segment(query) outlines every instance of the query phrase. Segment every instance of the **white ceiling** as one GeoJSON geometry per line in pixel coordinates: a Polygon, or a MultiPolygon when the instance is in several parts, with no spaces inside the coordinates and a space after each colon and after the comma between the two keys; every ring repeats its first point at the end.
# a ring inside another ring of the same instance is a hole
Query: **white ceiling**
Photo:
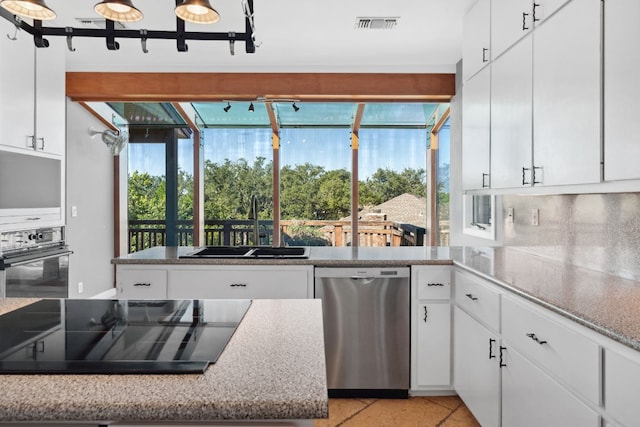
{"type": "MultiPolygon", "coordinates": [[[[67,51],[67,70],[72,71],[137,71],[262,72],[342,72],[453,73],[462,53],[462,16],[476,0],[254,0],[257,49],[255,54],[245,54],[244,43],[236,43],[235,56],[230,56],[228,41],[188,41],[189,52],[177,52],[175,41],[148,40],[148,55],[142,52],[140,41],[136,39],[119,39],[120,51],[108,51],[103,39],[73,38],[74,52],[67,51]],[[356,17],[399,17],[398,25],[392,30],[356,30],[356,17]]],[[[126,24],[130,29],[175,30],[174,0],[132,0],[146,17],[138,23],[126,24]]],[[[203,25],[188,24],[187,31],[244,32],[244,18],[240,0],[211,0],[211,4],[220,12],[222,18],[217,24],[203,25]]],[[[47,4],[58,13],[58,18],[48,26],[82,26],[74,19],[96,17],[92,7],[99,0],[47,0],[47,4]]],[[[49,37],[50,43],[67,46],[65,37],[49,37]]]]}

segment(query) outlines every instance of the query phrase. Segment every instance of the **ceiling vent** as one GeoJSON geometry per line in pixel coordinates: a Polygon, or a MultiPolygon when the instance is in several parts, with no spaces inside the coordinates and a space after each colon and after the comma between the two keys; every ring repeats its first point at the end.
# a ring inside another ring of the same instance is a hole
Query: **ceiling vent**
{"type": "MultiPolygon", "coordinates": [[[[79,23],[82,28],[93,28],[95,27],[101,29],[106,29],[106,18],[96,18],[92,17],[90,18],[74,18],[79,23]]],[[[126,29],[126,26],[122,23],[114,20],[114,28],[118,30],[122,29],[126,29]]]]}
{"type": "Polygon", "coordinates": [[[399,17],[356,17],[355,29],[363,30],[372,29],[384,29],[389,30],[395,28],[399,20],[399,17]]]}

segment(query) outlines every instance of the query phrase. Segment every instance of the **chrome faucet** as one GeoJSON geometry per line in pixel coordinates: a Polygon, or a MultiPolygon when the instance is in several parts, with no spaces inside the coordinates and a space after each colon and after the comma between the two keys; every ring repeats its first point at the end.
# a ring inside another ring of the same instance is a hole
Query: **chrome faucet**
{"type": "Polygon", "coordinates": [[[259,225],[258,216],[258,197],[254,193],[251,197],[251,202],[249,210],[248,219],[253,220],[253,245],[260,245],[259,225]]]}

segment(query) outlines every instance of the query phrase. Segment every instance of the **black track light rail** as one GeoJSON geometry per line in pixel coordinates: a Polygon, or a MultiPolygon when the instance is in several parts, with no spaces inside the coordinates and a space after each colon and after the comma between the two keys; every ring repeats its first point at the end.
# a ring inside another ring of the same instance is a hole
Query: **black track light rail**
{"type": "MultiPolygon", "coordinates": [[[[119,50],[119,44],[115,39],[139,39],[144,42],[149,39],[176,40],[178,52],[188,52],[187,40],[226,41],[230,43],[232,55],[234,51],[233,42],[245,42],[245,53],[254,53],[256,49],[251,22],[253,15],[253,0],[247,0],[248,10],[245,17],[245,32],[194,32],[185,30],[185,21],[176,17],[176,31],[116,29],[114,21],[106,19],[106,29],[98,29],[67,27],[47,27],[42,25],[42,21],[34,19],[32,26],[25,22],[19,17],[0,7],[0,16],[9,21],[19,28],[33,36],[35,46],[39,48],[45,48],[49,46],[49,42],[43,37],[48,36],[64,36],[70,40],[74,37],[82,37],[105,38],[108,50],[119,50]]],[[[176,0],[176,5],[180,4],[183,0],[176,0]]]]}

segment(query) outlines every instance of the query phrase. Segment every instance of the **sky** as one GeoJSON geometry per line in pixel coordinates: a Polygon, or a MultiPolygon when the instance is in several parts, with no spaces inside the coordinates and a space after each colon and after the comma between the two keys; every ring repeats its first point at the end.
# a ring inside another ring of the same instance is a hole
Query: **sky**
{"type": "MultiPolygon", "coordinates": [[[[398,171],[408,168],[419,169],[426,169],[426,129],[372,129],[362,128],[359,133],[359,179],[364,180],[380,168],[387,168],[398,171]]],[[[344,128],[282,128],[280,135],[281,140],[280,155],[281,166],[309,163],[322,166],[327,170],[342,169],[351,170],[351,130],[344,128]]],[[[256,157],[264,157],[269,161],[272,157],[271,129],[239,128],[237,129],[205,129],[203,137],[205,152],[205,158],[216,163],[221,163],[228,159],[244,158],[251,164],[256,157]]],[[[136,170],[154,175],[164,175],[164,144],[129,144],[129,172],[136,170]]],[[[179,166],[188,173],[193,173],[191,146],[191,140],[182,140],[179,144],[179,166]]],[[[442,150],[440,163],[448,163],[449,150],[442,150]]]]}

